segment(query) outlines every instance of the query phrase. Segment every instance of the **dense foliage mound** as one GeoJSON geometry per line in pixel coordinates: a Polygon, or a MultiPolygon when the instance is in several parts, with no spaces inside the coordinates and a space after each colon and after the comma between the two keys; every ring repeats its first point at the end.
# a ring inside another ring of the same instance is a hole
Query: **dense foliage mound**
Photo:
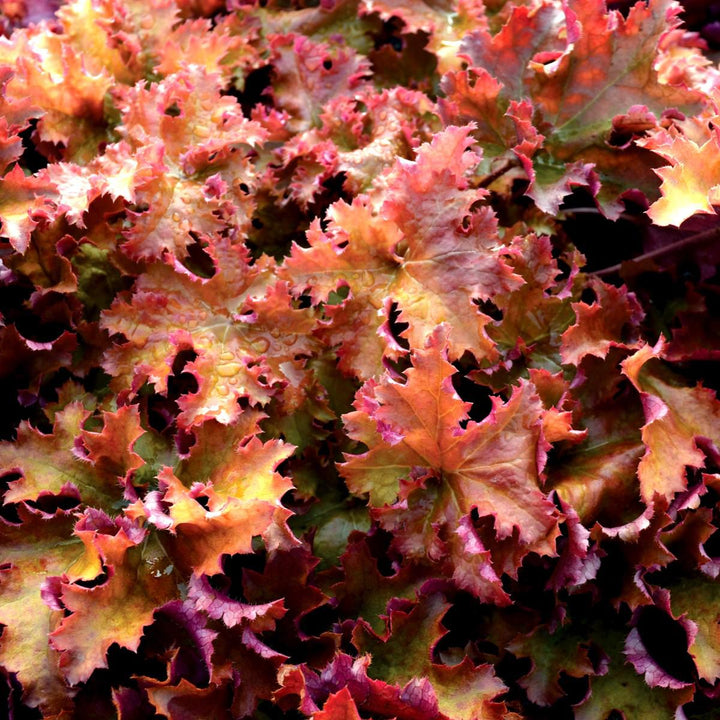
{"type": "Polygon", "coordinates": [[[69,0],[4,0],[0,44],[0,373],[1,401],[0,702],[16,720],[31,718],[404,720],[716,718],[720,695],[720,282],[717,274],[720,190],[720,73],[711,59],[720,21],[705,2],[679,6],[670,0],[605,5],[601,0],[69,0]]]}

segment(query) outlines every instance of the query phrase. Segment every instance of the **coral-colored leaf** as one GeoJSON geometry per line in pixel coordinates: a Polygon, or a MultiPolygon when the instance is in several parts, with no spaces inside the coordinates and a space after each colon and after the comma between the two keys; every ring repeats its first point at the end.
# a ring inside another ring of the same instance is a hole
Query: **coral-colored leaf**
{"type": "Polygon", "coordinates": [[[123,498],[123,487],[121,483],[131,471],[139,467],[144,462],[132,449],[133,442],[145,432],[140,426],[136,407],[121,408],[117,413],[104,412],[104,428],[100,433],[83,430],[83,424],[89,415],[80,402],[73,402],[56,414],[52,434],[42,434],[27,423],[21,424],[15,443],[6,442],[0,445],[0,472],[20,472],[22,477],[11,482],[4,498],[5,504],[38,499],[43,494],[79,494],[80,500],[86,504],[112,510],[123,498]]]}
{"type": "Polygon", "coordinates": [[[360,720],[360,716],[356,705],[347,687],[338,692],[329,696],[322,710],[312,715],[313,720],[360,720]]]}
{"type": "Polygon", "coordinates": [[[0,62],[14,64],[15,73],[6,86],[6,97],[16,101],[29,101],[39,117],[36,136],[42,141],[65,147],[67,159],[82,157],[88,159],[96,152],[100,143],[106,140],[104,130],[104,98],[113,81],[106,69],[88,61],[80,48],[69,43],[63,34],[44,31],[42,24],[16,32],[0,50],[0,62]]]}
{"type": "Polygon", "coordinates": [[[516,388],[506,405],[496,398],[490,416],[480,423],[469,421],[464,429],[458,423],[466,418],[466,409],[452,388],[450,378],[455,371],[446,358],[445,340],[440,332],[430,339],[426,350],[414,353],[414,368],[408,370],[406,384],[388,379],[377,385],[366,385],[356,402],[357,411],[346,416],[351,436],[368,444],[371,449],[363,455],[349,456],[341,469],[352,491],[358,493],[369,492],[371,503],[377,505],[393,502],[397,496],[400,480],[407,477],[413,467],[425,468],[436,473],[449,488],[460,513],[468,514],[475,509],[482,516],[489,515],[494,518],[498,538],[510,537],[516,529],[522,542],[531,543],[543,537],[555,524],[552,505],[539,488],[539,470],[537,457],[542,405],[528,383],[516,388]],[[375,423],[378,435],[368,435],[375,423]]]}
{"type": "Polygon", "coordinates": [[[316,43],[300,34],[274,35],[270,40],[274,75],[273,94],[277,105],[292,116],[286,125],[291,132],[306,130],[319,123],[318,110],[334,97],[353,94],[363,90],[367,85],[365,78],[370,72],[369,61],[335,40],[332,44],[316,43]]]}
{"type": "Polygon", "coordinates": [[[212,683],[206,687],[198,688],[183,677],[177,685],[167,682],[147,681],[143,683],[150,700],[155,709],[170,720],[201,720],[208,717],[209,713],[218,720],[231,720],[232,716],[229,706],[231,691],[230,682],[225,682],[218,684],[212,683]]]}
{"type": "Polygon", "coordinates": [[[510,292],[502,293],[493,298],[493,302],[502,313],[502,317],[487,328],[489,337],[506,353],[522,353],[529,367],[560,370],[562,361],[560,354],[562,333],[576,320],[571,301],[573,296],[572,275],[567,288],[554,282],[560,271],[557,262],[552,255],[552,245],[548,237],[530,234],[516,237],[509,249],[510,261],[516,272],[526,282],[510,292]]]}
{"type": "Polygon", "coordinates": [[[107,147],[104,154],[83,165],[72,163],[54,163],[48,166],[45,175],[57,189],[57,214],[64,213],[69,222],[80,227],[85,227],[83,216],[93,201],[105,194],[116,200],[120,198],[129,201],[134,201],[136,179],[143,174],[139,163],[143,156],[135,156],[127,143],[122,142],[107,147]]]}
{"type": "Polygon", "coordinates": [[[654,203],[648,211],[649,218],[658,225],[678,225],[696,213],[714,213],[713,204],[720,204],[720,149],[717,129],[707,130],[707,136],[700,139],[694,139],[678,132],[661,131],[637,143],[641,146],[651,150],[669,162],[668,166],[654,170],[662,182],[660,189],[662,197],[654,203]]]}
{"type": "Polygon", "coordinates": [[[445,78],[446,99],[440,104],[446,122],[466,122],[477,119],[481,144],[493,157],[514,147],[532,182],[528,192],[545,212],[554,213],[575,184],[587,185],[595,195],[600,189],[593,165],[604,185],[602,199],[606,211],[616,215],[615,196],[635,185],[652,194],[655,190],[651,168],[656,164],[651,154],[633,147],[611,149],[606,145],[615,119],[639,104],[658,116],[668,108],[693,108],[703,99],[700,93],[662,83],[654,66],[662,34],[677,25],[676,11],[669,0],[654,0],[647,6],[637,3],[625,19],[594,0],[574,0],[561,8],[556,3],[544,2],[532,7],[512,7],[506,25],[494,37],[484,28],[466,35],[460,47],[472,67],[445,78]],[[511,102],[528,98],[535,110],[535,124],[545,137],[543,151],[529,159],[509,115],[502,114],[511,102]]]}
{"type": "Polygon", "coordinates": [[[81,434],[81,442],[87,452],[87,457],[98,473],[123,479],[131,472],[144,464],[143,459],[132,449],[136,440],[144,434],[145,430],[141,427],[138,406],[131,405],[119,408],[117,412],[102,412],[103,430],[95,433],[84,429],[81,434]]]}
{"type": "Polygon", "coordinates": [[[279,285],[264,291],[270,281],[272,265],[257,263],[251,266],[247,250],[241,245],[233,245],[228,239],[218,238],[209,249],[219,269],[211,279],[201,279],[161,263],[152,264],[135,285],[135,294],[129,302],[118,300],[103,316],[102,325],[113,333],[122,333],[127,341],[108,349],[104,366],[116,379],[116,387],[129,387],[136,391],[147,378],[159,392],[165,392],[174,359],[180,350],[193,349],[197,357],[184,368],[195,375],[198,385],[196,392],[182,396],[180,423],[188,427],[212,418],[227,425],[239,416],[238,398],[247,397],[253,403],[266,403],[285,386],[288,394],[303,395],[304,363],[301,356],[310,355],[317,346],[310,334],[315,322],[311,312],[294,308],[285,286],[279,285]],[[251,302],[250,297],[267,295],[251,302]]]}
{"type": "Polygon", "coordinates": [[[638,335],[638,325],[643,316],[642,310],[634,295],[623,288],[619,289],[604,283],[592,283],[588,286],[596,293],[597,301],[591,305],[581,302],[572,304],[578,321],[562,334],[561,355],[564,363],[578,364],[585,355],[590,354],[604,358],[611,346],[633,347],[632,337],[638,335]]]}
{"type": "Polygon", "coordinates": [[[263,535],[270,538],[274,529],[279,525],[282,530],[291,513],[280,505],[279,499],[237,498],[213,491],[212,487],[196,484],[188,490],[167,466],[159,473],[161,499],[168,512],[160,512],[154,509],[154,504],[146,505],[147,518],[159,528],[171,531],[171,536],[165,542],[176,564],[185,570],[191,569],[196,573],[215,574],[222,571],[221,559],[223,554],[252,553],[252,537],[263,535]],[[207,508],[198,498],[203,498],[207,508]]]}
{"type": "Polygon", "coordinates": [[[49,217],[57,194],[55,184],[45,176],[26,176],[20,166],[18,164],[0,180],[2,195],[0,202],[0,220],[2,224],[1,235],[9,240],[12,246],[20,253],[24,253],[30,241],[30,234],[40,219],[49,217]]]}
{"type": "Polygon", "coordinates": [[[23,153],[22,140],[15,127],[9,126],[7,117],[0,116],[0,174],[3,174],[9,165],[18,160],[23,153]]]}
{"type": "Polygon", "coordinates": [[[11,65],[4,65],[0,66],[0,114],[9,130],[21,129],[27,127],[29,119],[36,117],[40,114],[39,109],[33,108],[30,99],[26,96],[14,96],[14,93],[7,93],[7,85],[12,79],[15,74],[11,65]]]}
{"type": "Polygon", "coordinates": [[[61,619],[60,614],[45,603],[42,594],[44,581],[49,577],[62,576],[70,581],[94,579],[101,571],[101,561],[88,533],[78,532],[73,535],[74,518],[62,514],[45,520],[37,514],[19,509],[21,524],[11,525],[3,521],[0,527],[3,563],[11,565],[0,571],[0,623],[5,625],[0,642],[0,661],[5,669],[16,674],[23,687],[25,701],[33,707],[39,706],[47,713],[56,713],[68,705],[74,693],[65,683],[58,664],[60,656],[48,643],[48,634],[61,619]]]}
{"type": "Polygon", "coordinates": [[[504,259],[495,218],[487,207],[471,213],[471,206],[485,195],[482,191],[469,189],[466,175],[479,158],[467,149],[469,128],[449,128],[419,149],[415,163],[398,162],[384,178],[375,202],[378,211],[365,199],[356,199],[351,206],[337,201],[328,212],[332,221],[326,233],[310,228],[310,249],[295,248],[285,265],[287,276],[300,291],[310,287],[314,302],[326,300],[330,292],[347,284],[352,296],[342,310],[330,310],[343,323],[322,332],[333,343],[343,341],[348,325],[357,327],[360,339],[339,350],[345,364],[352,364],[359,377],[368,378],[366,352],[370,347],[374,356],[383,352],[378,333],[384,341],[384,353],[393,358],[398,350],[386,325],[395,302],[400,312],[399,320],[410,324],[403,334],[414,348],[421,346],[437,324],[447,322],[453,329],[449,354],[453,360],[469,349],[479,358],[493,357],[494,349],[484,329],[490,318],[479,312],[471,298],[488,298],[521,284],[504,259]],[[369,306],[378,311],[373,319],[369,306]]]}
{"type": "Polygon", "coordinates": [[[57,15],[62,27],[64,39],[67,44],[82,50],[84,59],[89,69],[96,73],[104,70],[121,83],[131,83],[139,79],[126,64],[129,53],[115,42],[113,25],[116,21],[116,7],[114,2],[99,2],[91,0],[73,0],[58,9],[57,15]]]}
{"type": "Polygon", "coordinates": [[[289,195],[305,209],[324,191],[326,181],[338,176],[344,178],[343,187],[347,192],[357,193],[367,191],[378,176],[399,158],[412,158],[413,147],[421,141],[430,139],[435,123],[434,107],[425,94],[400,87],[380,92],[367,90],[352,96],[341,96],[329,100],[320,116],[321,127],[302,132],[289,139],[278,152],[282,163],[281,169],[273,163],[273,177],[278,177],[276,193],[289,184],[282,197],[283,204],[289,195]]]}
{"type": "Polygon", "coordinates": [[[211,479],[216,472],[224,472],[226,467],[232,467],[236,462],[238,447],[260,432],[259,422],[266,417],[263,413],[248,408],[232,425],[223,425],[211,420],[194,429],[187,439],[189,446],[187,450],[181,454],[182,458],[179,468],[179,474],[191,481],[203,481],[207,478],[211,479]]]}
{"type": "MultiPolygon", "coordinates": [[[[232,426],[228,428],[209,421],[196,430],[196,443],[191,449],[188,458],[182,462],[177,470],[178,477],[188,486],[198,481],[212,487],[214,495],[224,499],[234,498],[245,501],[259,500],[266,501],[275,501],[292,488],[292,482],[275,471],[277,467],[293,453],[294,447],[279,440],[260,441],[257,437],[243,436],[239,442],[237,428],[232,426]],[[215,448],[218,452],[210,454],[215,448]]],[[[243,415],[238,426],[242,427],[243,415]]]]}
{"type": "Polygon", "coordinates": [[[133,224],[126,233],[125,251],[135,259],[161,258],[168,252],[173,256],[184,257],[193,239],[190,233],[211,234],[232,227],[245,229],[252,213],[252,201],[247,197],[255,175],[247,156],[251,148],[264,142],[268,133],[259,123],[245,118],[237,101],[221,93],[223,87],[220,77],[192,64],[147,89],[140,83],[124,92],[122,99],[123,122],[120,129],[128,145],[140,154],[141,164],[133,185],[134,199],[139,207],[133,224]]]}
{"type": "Polygon", "coordinates": [[[103,559],[108,576],[104,583],[90,588],[64,583],[60,595],[62,605],[70,612],[50,635],[53,647],[61,652],[60,667],[67,681],[73,685],[86,680],[96,668],[107,667],[106,652],[113,642],[131,650],[137,650],[145,627],[152,623],[154,612],[177,595],[177,584],[171,576],[156,572],[146,559],[148,550],[142,547],[148,532],[122,518],[114,522],[100,511],[87,511],[76,529],[93,533],[92,542],[103,559]],[[96,612],[99,607],[104,608],[102,613],[96,612]]]}
{"type": "Polygon", "coordinates": [[[706,457],[698,445],[698,440],[709,441],[716,449],[720,447],[720,404],[712,390],[697,386],[692,388],[684,386],[671,373],[664,371],[658,358],[662,348],[659,344],[654,347],[646,345],[623,362],[623,371],[641,394],[646,422],[641,431],[646,450],[638,469],[642,497],[646,503],[651,503],[656,494],[670,500],[674,494],[686,488],[685,466],[702,467],[706,457]]]}
{"type": "Polygon", "coordinates": [[[267,133],[259,124],[244,117],[240,104],[234,98],[221,94],[223,87],[220,77],[197,65],[192,65],[147,88],[141,83],[124,92],[122,103],[122,132],[128,142],[140,146],[160,140],[169,163],[186,171],[188,175],[203,169],[211,155],[227,153],[235,146],[261,144],[267,133]]]}
{"type": "Polygon", "coordinates": [[[248,70],[262,63],[256,45],[252,42],[257,40],[257,31],[248,17],[244,25],[239,14],[237,16],[219,17],[213,22],[205,18],[185,21],[173,28],[167,36],[161,39],[158,56],[159,62],[155,69],[164,75],[169,75],[192,65],[203,66],[208,72],[220,74],[226,81],[242,70],[248,70]]]}
{"type": "Polygon", "coordinates": [[[647,4],[636,4],[624,20],[617,12],[605,13],[603,6],[591,0],[576,0],[568,4],[572,14],[567,23],[568,41],[573,43],[554,64],[534,68],[533,86],[541,112],[555,127],[555,140],[567,147],[587,140],[587,136],[597,131],[600,123],[606,123],[635,105],[643,104],[651,111],[659,114],[667,108],[690,106],[701,99],[698,93],[661,84],[653,67],[660,36],[676,23],[677,7],[667,0],[652,0],[647,4]],[[579,32],[577,37],[571,37],[576,27],[579,32]]]}

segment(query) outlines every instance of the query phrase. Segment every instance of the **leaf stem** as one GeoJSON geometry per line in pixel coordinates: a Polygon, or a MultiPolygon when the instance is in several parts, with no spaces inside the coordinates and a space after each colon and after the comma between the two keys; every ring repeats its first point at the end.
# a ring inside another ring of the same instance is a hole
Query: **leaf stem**
{"type": "MultiPolygon", "coordinates": [[[[577,208],[563,208],[560,212],[564,215],[573,214],[571,215],[588,214],[599,215],[606,219],[604,214],[597,208],[593,207],[581,207],[577,208]]],[[[638,224],[642,222],[647,224],[647,219],[637,215],[626,212],[622,212],[617,217],[617,218],[638,224]]]]}
{"type": "Polygon", "coordinates": [[[704,242],[711,239],[720,238],[720,226],[715,228],[694,234],[669,244],[621,262],[617,264],[589,273],[600,277],[614,274],[621,270],[623,264],[628,263],[637,263],[663,255],[677,250],[689,245],[704,242]]]}
{"type": "Polygon", "coordinates": [[[477,187],[484,188],[488,187],[503,175],[513,168],[519,166],[519,162],[515,159],[508,159],[507,161],[485,176],[478,182],[477,187]]]}

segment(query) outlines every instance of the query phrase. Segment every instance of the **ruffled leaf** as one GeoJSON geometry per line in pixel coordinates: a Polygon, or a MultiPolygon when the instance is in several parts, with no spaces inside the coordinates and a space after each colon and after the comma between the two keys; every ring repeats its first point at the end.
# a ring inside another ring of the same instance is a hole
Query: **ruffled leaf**
{"type": "Polygon", "coordinates": [[[165,603],[177,596],[177,583],[169,575],[155,572],[153,566],[145,559],[152,553],[142,546],[148,532],[122,518],[114,522],[101,512],[88,511],[78,525],[76,530],[92,533],[92,543],[102,558],[107,574],[105,582],[90,588],[63,583],[59,598],[63,608],[70,612],[50,635],[52,647],[61,652],[60,665],[63,675],[72,686],[87,680],[95,669],[107,667],[106,652],[113,643],[134,651],[138,648],[145,627],[152,623],[155,611],[165,603]],[[100,615],[97,611],[98,607],[104,608],[100,615]]]}
{"type": "Polygon", "coordinates": [[[669,501],[674,494],[686,488],[685,466],[702,467],[706,457],[698,444],[699,439],[710,444],[708,451],[716,452],[720,445],[720,405],[712,390],[697,386],[693,388],[685,387],[670,372],[665,372],[657,358],[661,350],[660,344],[654,347],[647,345],[623,362],[623,371],[642,395],[646,424],[641,428],[646,450],[638,469],[642,498],[650,504],[657,494],[669,501]]]}
{"type": "Polygon", "coordinates": [[[552,505],[540,490],[537,456],[542,406],[528,383],[516,388],[506,405],[496,398],[490,415],[480,423],[469,421],[463,429],[459,424],[466,419],[466,407],[456,394],[450,380],[456,369],[448,362],[445,342],[441,333],[435,333],[425,350],[414,353],[414,367],[407,371],[407,383],[386,379],[379,384],[367,383],[359,393],[355,412],[345,416],[352,437],[368,444],[370,451],[361,455],[348,457],[341,470],[354,493],[369,492],[371,504],[378,506],[395,501],[401,479],[409,477],[412,468],[424,468],[436,474],[448,488],[461,515],[473,511],[493,517],[498,538],[510,537],[516,530],[522,542],[531,543],[545,536],[555,524],[552,505]]]}
{"type": "Polygon", "coordinates": [[[67,515],[57,515],[51,518],[42,518],[39,514],[19,509],[21,524],[11,525],[3,521],[0,527],[3,561],[9,565],[0,572],[0,623],[5,625],[0,642],[0,662],[7,671],[15,673],[23,687],[25,703],[51,714],[70,707],[74,691],[68,687],[60,670],[60,655],[49,643],[48,634],[61,620],[60,613],[45,602],[43,598],[45,583],[50,577],[61,577],[70,582],[78,580],[92,581],[102,570],[100,555],[91,538],[91,533],[72,531],[77,520],[67,515]],[[18,625],[18,618],[23,618],[22,625],[18,625]]]}
{"type": "Polygon", "coordinates": [[[250,265],[247,249],[219,237],[209,248],[218,268],[214,276],[204,280],[186,273],[177,272],[161,262],[151,265],[138,281],[130,301],[117,300],[103,315],[102,325],[111,332],[123,334],[125,341],[106,351],[105,369],[116,378],[116,388],[125,387],[137,391],[146,379],[154,383],[157,392],[165,392],[175,356],[182,350],[192,350],[197,355],[184,369],[197,377],[197,391],[182,396],[180,422],[186,427],[211,419],[228,425],[240,415],[237,399],[245,397],[252,403],[264,404],[287,387],[287,394],[301,397],[305,375],[303,356],[312,354],[317,345],[309,334],[316,323],[310,313],[293,307],[291,298],[282,284],[269,288],[271,265],[250,265]]]}
{"type": "Polygon", "coordinates": [[[139,423],[137,408],[133,406],[122,408],[115,413],[107,412],[103,414],[103,431],[91,432],[82,428],[90,413],[78,402],[73,402],[56,414],[52,434],[43,434],[25,422],[21,425],[15,443],[6,442],[0,445],[0,473],[19,472],[23,477],[11,482],[4,496],[4,503],[36,500],[43,495],[79,495],[80,502],[113,511],[122,503],[124,482],[131,472],[143,464],[143,460],[132,449],[135,442],[144,432],[139,423]]]}

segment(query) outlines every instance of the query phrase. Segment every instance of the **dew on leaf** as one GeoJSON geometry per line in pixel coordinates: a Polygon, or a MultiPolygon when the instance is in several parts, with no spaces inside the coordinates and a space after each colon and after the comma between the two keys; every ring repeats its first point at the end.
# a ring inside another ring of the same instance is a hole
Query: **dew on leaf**
{"type": "Polygon", "coordinates": [[[270,345],[269,341],[265,337],[261,337],[251,342],[252,348],[259,353],[265,353],[268,349],[270,345]]]}
{"type": "Polygon", "coordinates": [[[216,373],[221,377],[228,378],[236,375],[240,371],[241,367],[240,363],[234,362],[229,362],[216,366],[216,373]]]}

